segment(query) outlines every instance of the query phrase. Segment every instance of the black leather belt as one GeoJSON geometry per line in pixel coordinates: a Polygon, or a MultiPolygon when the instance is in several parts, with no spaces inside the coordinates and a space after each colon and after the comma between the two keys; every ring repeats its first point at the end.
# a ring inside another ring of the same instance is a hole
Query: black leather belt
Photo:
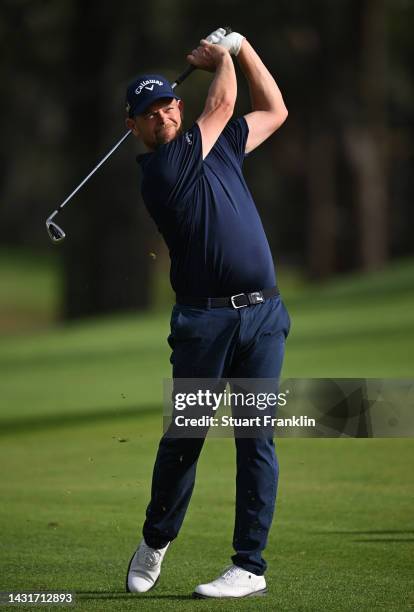
{"type": "Polygon", "coordinates": [[[196,298],[181,296],[177,296],[176,299],[177,304],[198,307],[214,308],[231,307],[238,309],[262,303],[267,299],[279,295],[279,291],[277,287],[273,287],[268,289],[264,289],[260,291],[256,291],[249,293],[242,293],[227,297],[201,298],[196,298]]]}

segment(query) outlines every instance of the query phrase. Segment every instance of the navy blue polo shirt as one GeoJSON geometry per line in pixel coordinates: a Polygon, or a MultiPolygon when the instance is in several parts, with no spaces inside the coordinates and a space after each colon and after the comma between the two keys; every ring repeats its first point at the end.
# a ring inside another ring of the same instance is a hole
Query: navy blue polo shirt
{"type": "Polygon", "coordinates": [[[229,122],[205,159],[202,159],[202,145],[201,134],[198,124],[194,124],[190,129],[169,143],[159,146],[156,151],[136,157],[143,171],[141,190],[144,202],[168,246],[171,260],[170,278],[173,289],[178,295],[193,297],[219,297],[269,288],[276,284],[273,262],[267,239],[257,210],[242,173],[248,129],[247,121],[243,117],[229,122]]]}

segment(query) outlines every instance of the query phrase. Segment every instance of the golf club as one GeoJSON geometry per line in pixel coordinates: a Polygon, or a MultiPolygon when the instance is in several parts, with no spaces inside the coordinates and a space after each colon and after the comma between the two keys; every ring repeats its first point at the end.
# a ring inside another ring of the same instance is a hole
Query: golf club
{"type": "MultiPolygon", "coordinates": [[[[95,167],[81,182],[46,220],[46,226],[49,236],[54,244],[59,243],[65,239],[66,235],[62,228],[53,221],[53,220],[60,211],[104,163],[129,135],[132,130],[128,130],[122,137],[100,161],[95,167]]],[[[182,83],[196,68],[195,66],[191,65],[170,85],[173,89],[182,83]]],[[[226,35],[232,32],[231,28],[227,27],[225,29],[226,35]]]]}

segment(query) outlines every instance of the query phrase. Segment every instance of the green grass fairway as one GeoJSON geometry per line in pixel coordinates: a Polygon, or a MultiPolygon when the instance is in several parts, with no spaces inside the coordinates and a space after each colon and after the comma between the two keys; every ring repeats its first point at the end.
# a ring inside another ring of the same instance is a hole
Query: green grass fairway
{"type": "Polygon", "coordinates": [[[269,595],[259,600],[247,599],[242,602],[193,601],[188,598],[196,584],[213,578],[230,561],[234,491],[234,457],[232,440],[208,439],[199,464],[196,489],[181,533],[166,557],[162,579],[156,589],[139,600],[123,592],[126,565],[137,541],[148,497],[150,476],[159,430],[159,418],[143,410],[134,417],[79,424],[7,437],[1,443],[2,463],[7,465],[7,474],[3,476],[1,513],[2,547],[1,589],[45,589],[69,590],[77,592],[79,610],[240,610],[408,610],[408,592],[412,569],[414,538],[412,483],[412,442],[404,440],[280,440],[279,447],[281,474],[277,513],[267,551],[269,595]]]}
{"type": "MultiPolygon", "coordinates": [[[[414,551],[414,442],[410,439],[281,439],[277,444],[281,472],[276,516],[265,556],[268,562],[268,597],[233,601],[191,600],[190,595],[195,585],[213,579],[230,562],[234,507],[235,446],[231,439],[208,439],[200,459],[195,491],[182,531],[166,556],[161,580],[155,590],[141,597],[124,593],[125,568],[138,541],[149,493],[152,468],[161,429],[162,378],[169,377],[168,314],[94,320],[0,340],[0,448],[2,502],[0,506],[0,590],[67,590],[77,593],[76,610],[185,610],[259,611],[408,610],[414,607],[412,583],[414,551]]],[[[414,263],[404,261],[381,274],[340,280],[323,287],[296,287],[286,282],[285,300],[293,319],[284,372],[285,376],[413,377],[414,351],[414,263]]],[[[1,609],[30,610],[29,605],[1,609]]]]}

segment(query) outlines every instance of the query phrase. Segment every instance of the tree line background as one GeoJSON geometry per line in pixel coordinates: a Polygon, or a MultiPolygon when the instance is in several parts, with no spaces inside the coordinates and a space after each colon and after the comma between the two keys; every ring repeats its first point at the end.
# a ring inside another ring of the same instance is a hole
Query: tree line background
{"type": "MultiPolygon", "coordinates": [[[[155,277],[161,270],[168,275],[168,254],[140,199],[138,167],[134,158],[141,148],[131,136],[56,219],[69,235],[63,245],[53,246],[46,234],[45,219],[124,132],[124,99],[127,83],[142,71],[160,72],[172,80],[185,68],[185,55],[214,28],[228,25],[247,36],[279,83],[290,114],[284,127],[245,161],[245,175],[260,212],[276,262],[301,267],[308,278],[320,281],[348,271],[381,269],[390,259],[413,254],[414,191],[413,156],[414,114],[413,59],[414,2],[405,0],[282,0],[257,3],[215,0],[205,3],[158,0],[104,2],[73,0],[2,0],[0,11],[1,68],[0,97],[2,130],[0,190],[0,244],[7,247],[32,249],[36,252],[50,252],[61,264],[64,319],[121,311],[149,308],[155,277]]],[[[201,113],[211,76],[197,71],[179,88],[186,105],[185,122],[188,127],[201,113]]],[[[239,70],[239,92],[236,115],[249,112],[248,89],[239,70]]]]}

